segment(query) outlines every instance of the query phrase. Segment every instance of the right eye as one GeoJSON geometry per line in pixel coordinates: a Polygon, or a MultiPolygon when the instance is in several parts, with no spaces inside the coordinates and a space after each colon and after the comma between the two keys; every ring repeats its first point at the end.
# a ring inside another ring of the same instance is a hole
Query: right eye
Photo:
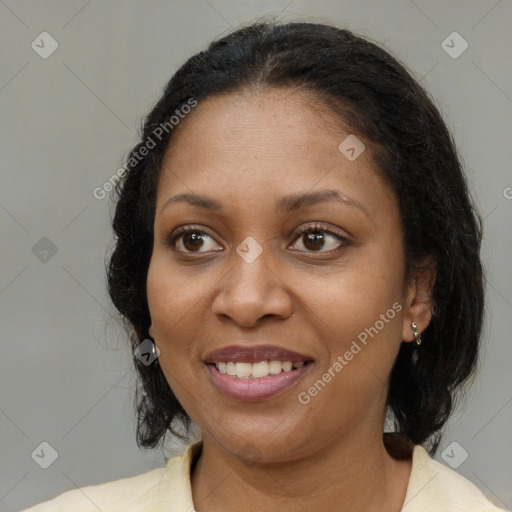
{"type": "MultiPolygon", "coordinates": [[[[213,241],[213,238],[203,231],[195,227],[190,226],[186,227],[182,227],[178,228],[168,236],[165,243],[176,251],[187,253],[208,252],[213,249],[199,250],[205,248],[205,241],[213,241]]],[[[210,243],[213,247],[215,244],[210,243]]]]}

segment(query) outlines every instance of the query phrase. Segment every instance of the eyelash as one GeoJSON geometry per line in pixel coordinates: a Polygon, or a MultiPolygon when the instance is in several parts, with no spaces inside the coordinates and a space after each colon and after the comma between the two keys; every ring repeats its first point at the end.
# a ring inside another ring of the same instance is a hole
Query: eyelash
{"type": "MultiPolygon", "coordinates": [[[[300,250],[297,252],[307,252],[313,254],[318,253],[322,254],[335,252],[341,249],[341,247],[348,245],[348,239],[320,224],[313,224],[299,230],[299,231],[296,235],[294,240],[298,240],[304,234],[312,232],[318,232],[330,235],[337,239],[341,242],[340,246],[334,249],[326,251],[304,251],[300,250]]],[[[192,233],[203,234],[208,236],[213,239],[211,236],[198,226],[190,225],[192,226],[180,227],[178,228],[167,237],[165,241],[165,245],[170,247],[174,250],[176,250],[176,242],[183,236],[192,233]]],[[[207,252],[199,252],[189,251],[184,253],[185,254],[207,254],[207,252]]],[[[183,250],[178,252],[183,254],[183,250]]]]}

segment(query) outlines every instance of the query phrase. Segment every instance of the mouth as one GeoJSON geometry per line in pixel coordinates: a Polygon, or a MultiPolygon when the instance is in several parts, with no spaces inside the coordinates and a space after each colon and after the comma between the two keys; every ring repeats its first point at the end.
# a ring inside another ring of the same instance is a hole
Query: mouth
{"type": "Polygon", "coordinates": [[[246,401],[253,401],[271,398],[289,389],[309,371],[314,362],[312,357],[275,346],[265,345],[267,346],[246,347],[236,346],[228,347],[209,353],[204,361],[211,379],[216,388],[223,394],[235,399],[246,401]]]}
{"type": "Polygon", "coordinates": [[[211,363],[222,374],[241,379],[251,379],[264,378],[270,376],[279,375],[283,372],[287,373],[293,371],[313,362],[312,360],[308,361],[298,361],[294,362],[290,361],[269,360],[251,363],[249,362],[232,362],[234,361],[211,363]]]}

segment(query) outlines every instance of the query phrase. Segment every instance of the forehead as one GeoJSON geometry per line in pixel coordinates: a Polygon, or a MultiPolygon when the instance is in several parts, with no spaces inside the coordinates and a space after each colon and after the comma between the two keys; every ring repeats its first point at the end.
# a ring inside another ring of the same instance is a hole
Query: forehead
{"type": "Polygon", "coordinates": [[[303,192],[308,189],[337,187],[342,192],[364,202],[385,204],[382,194],[389,196],[393,193],[384,185],[376,171],[370,151],[365,149],[355,160],[350,160],[338,147],[350,134],[350,129],[312,93],[283,89],[261,91],[249,91],[212,97],[202,102],[181,122],[172,138],[163,163],[158,190],[158,203],[173,193],[194,192],[222,197],[232,200],[236,197],[245,197],[246,201],[270,200],[275,197],[303,192]]]}
{"type": "Polygon", "coordinates": [[[180,146],[189,146],[190,138],[201,137],[200,151],[215,150],[220,152],[229,146],[243,146],[246,150],[259,149],[258,144],[264,143],[269,150],[276,146],[281,146],[283,151],[290,145],[308,146],[320,137],[332,144],[338,140],[341,132],[348,130],[341,119],[312,92],[294,90],[286,88],[244,90],[233,93],[210,97],[200,103],[187,117],[177,129],[167,151],[170,157],[180,146]]]}

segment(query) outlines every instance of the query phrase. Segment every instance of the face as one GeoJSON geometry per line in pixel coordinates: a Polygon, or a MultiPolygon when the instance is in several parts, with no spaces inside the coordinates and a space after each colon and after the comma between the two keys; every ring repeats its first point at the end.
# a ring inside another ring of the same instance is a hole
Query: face
{"type": "Polygon", "coordinates": [[[411,297],[404,279],[403,237],[397,202],[392,190],[377,175],[368,147],[354,160],[351,152],[342,153],[338,146],[350,133],[326,118],[325,112],[314,108],[314,98],[283,90],[212,97],[197,106],[179,126],[167,152],[158,185],[153,250],[147,281],[148,302],[152,323],[150,333],[161,352],[158,361],[177,399],[204,434],[233,454],[249,445],[267,460],[289,460],[320,450],[342,436],[359,438],[382,434],[388,380],[403,337],[411,297]],[[226,363],[224,371],[246,371],[249,357],[254,361],[290,359],[296,369],[274,363],[249,366],[253,372],[271,370],[280,374],[245,379],[220,373],[210,360],[226,363]],[[235,345],[240,350],[209,358],[211,352],[235,345]],[[273,346],[275,352],[257,352],[264,344],[273,346]],[[280,353],[282,349],[296,352],[295,356],[280,353]]]}

